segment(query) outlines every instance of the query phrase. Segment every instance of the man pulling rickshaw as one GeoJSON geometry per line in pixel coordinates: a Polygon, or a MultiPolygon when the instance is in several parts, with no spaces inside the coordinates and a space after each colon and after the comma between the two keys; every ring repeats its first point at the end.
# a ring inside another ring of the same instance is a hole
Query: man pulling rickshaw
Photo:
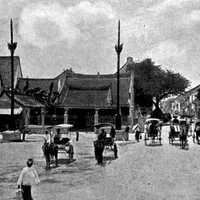
{"type": "Polygon", "coordinates": [[[95,141],[94,142],[94,147],[95,159],[97,160],[97,164],[103,164],[103,153],[106,148],[110,148],[113,152],[114,150],[114,157],[116,158],[118,157],[117,152],[118,154],[117,145],[114,139],[116,134],[115,130],[112,124],[108,124],[109,123],[105,124],[101,124],[95,125],[95,129],[96,129],[95,133],[97,137],[95,141]]]}
{"type": "Polygon", "coordinates": [[[185,119],[179,119],[179,120],[176,118],[172,120],[172,124],[170,126],[169,139],[169,143],[170,143],[174,144],[173,143],[177,138],[180,142],[180,144],[181,148],[185,148],[185,147],[187,144],[188,128],[188,127],[187,123],[185,119]]]}
{"type": "Polygon", "coordinates": [[[155,118],[150,118],[145,121],[145,132],[144,141],[146,146],[147,144],[147,140],[151,140],[153,145],[154,144],[156,143],[154,142],[158,141],[161,146],[161,121],[159,119],[155,118]]]}
{"type": "Polygon", "coordinates": [[[67,132],[66,132],[68,135],[68,130],[67,129],[73,125],[66,124],[62,124],[52,127],[50,127],[50,130],[46,131],[44,144],[43,144],[42,148],[46,161],[46,168],[48,169],[50,168],[50,164],[52,159],[55,158],[55,163],[57,167],[58,161],[58,153],[61,151],[69,155],[69,160],[71,161],[73,160],[74,150],[73,146],[70,141],[70,138],[66,137],[62,137],[61,130],[61,129],[65,129],[67,132]]]}

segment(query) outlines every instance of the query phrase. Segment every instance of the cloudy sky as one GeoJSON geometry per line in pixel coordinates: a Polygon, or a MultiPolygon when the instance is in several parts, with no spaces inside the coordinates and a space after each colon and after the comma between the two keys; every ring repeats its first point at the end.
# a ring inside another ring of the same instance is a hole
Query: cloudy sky
{"type": "Polygon", "coordinates": [[[132,56],[136,62],[140,61],[148,57],[164,67],[179,72],[191,80],[193,86],[200,84],[200,0],[103,0],[17,0],[0,0],[0,55],[10,55],[6,45],[9,40],[9,19],[12,17],[14,21],[14,40],[18,43],[18,47],[14,54],[20,56],[23,73],[25,77],[54,77],[63,71],[63,69],[71,67],[75,72],[84,73],[112,73],[116,71],[116,55],[114,47],[117,41],[117,21],[121,18],[121,40],[124,44],[124,48],[121,54],[121,65],[125,63],[126,57],[132,56]]]}

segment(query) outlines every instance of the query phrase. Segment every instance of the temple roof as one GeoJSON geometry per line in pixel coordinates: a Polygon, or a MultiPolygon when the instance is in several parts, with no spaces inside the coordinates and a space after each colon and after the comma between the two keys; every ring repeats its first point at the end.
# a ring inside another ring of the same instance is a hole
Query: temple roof
{"type": "Polygon", "coordinates": [[[32,108],[40,107],[44,107],[44,105],[39,102],[34,98],[30,96],[24,95],[16,95],[15,93],[15,101],[22,105],[22,106],[27,107],[34,107],[32,108]]]}
{"type": "MultiPolygon", "coordinates": [[[[0,96],[0,108],[11,108],[11,101],[9,96],[4,92],[5,93],[1,93],[3,94],[0,96]]],[[[14,105],[14,107],[17,108],[21,107],[20,106],[15,100],[14,105]]]]}
{"type": "MultiPolygon", "coordinates": [[[[60,105],[70,107],[90,107],[94,108],[95,107],[104,108],[111,107],[115,107],[117,103],[117,82],[116,75],[111,74],[109,75],[89,75],[79,74],[75,74],[67,78],[65,83],[66,87],[62,91],[60,99],[60,105]]],[[[128,106],[129,90],[129,86],[130,80],[129,76],[120,76],[120,106],[128,106]]]]}
{"type": "MultiPolygon", "coordinates": [[[[117,78],[116,74],[107,74],[99,75],[101,74],[94,75],[84,74],[80,74],[72,72],[73,71],[66,70],[58,76],[53,79],[41,79],[19,78],[18,81],[17,87],[21,92],[27,84],[28,79],[28,88],[32,89],[38,87],[42,90],[48,91],[51,83],[53,82],[54,86],[53,91],[58,91],[60,94],[59,100],[56,103],[56,105],[62,107],[83,108],[94,108],[98,107],[101,108],[116,107],[117,102],[117,78]]],[[[130,74],[120,74],[120,106],[128,106],[129,91],[130,79],[130,74]]]]}
{"type": "Polygon", "coordinates": [[[57,91],[57,80],[52,78],[47,79],[43,78],[19,78],[18,80],[17,87],[16,85],[17,89],[19,89],[22,93],[23,91],[25,86],[26,86],[28,80],[28,87],[29,89],[40,88],[42,90],[48,91],[52,82],[53,84],[54,82],[53,91],[57,91]]]}
{"type": "MultiPolygon", "coordinates": [[[[32,97],[24,95],[16,95],[15,93],[14,98],[15,98],[14,105],[15,108],[18,108],[22,106],[23,107],[35,107],[33,108],[40,107],[44,107],[44,105],[43,105],[36,100],[32,97]]],[[[11,99],[9,95],[5,92],[0,96],[0,108],[10,108],[11,106],[11,99]]]]}
{"type": "MultiPolygon", "coordinates": [[[[0,56],[0,75],[2,82],[3,86],[7,88],[10,88],[11,86],[11,60],[10,56],[0,56]]],[[[20,73],[22,77],[22,75],[20,63],[20,58],[17,56],[15,56],[14,59],[14,69],[15,77],[18,69],[20,71],[17,73],[20,73]]]]}

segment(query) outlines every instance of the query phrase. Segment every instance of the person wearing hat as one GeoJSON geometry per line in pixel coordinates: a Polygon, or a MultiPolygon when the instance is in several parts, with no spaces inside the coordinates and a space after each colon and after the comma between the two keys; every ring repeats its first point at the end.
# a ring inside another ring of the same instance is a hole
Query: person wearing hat
{"type": "Polygon", "coordinates": [[[22,194],[23,200],[33,200],[31,192],[31,186],[40,182],[37,172],[33,166],[33,164],[34,162],[32,158],[29,158],[26,163],[27,166],[23,168],[18,179],[17,183],[18,189],[20,189],[22,190],[22,194]]]}

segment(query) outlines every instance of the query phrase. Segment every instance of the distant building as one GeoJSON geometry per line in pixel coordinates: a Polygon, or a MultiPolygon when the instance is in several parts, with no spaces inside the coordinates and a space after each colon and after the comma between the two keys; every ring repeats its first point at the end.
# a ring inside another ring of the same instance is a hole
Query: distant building
{"type": "MultiPolygon", "coordinates": [[[[8,128],[9,127],[9,123],[11,112],[11,108],[10,110],[11,104],[10,92],[11,84],[11,58],[8,56],[0,56],[0,122],[1,120],[0,130],[3,130],[8,128]]],[[[39,107],[40,109],[45,106],[43,105],[36,100],[31,97],[24,95],[20,95],[16,94],[15,97],[14,108],[14,112],[16,124],[17,127],[23,126],[24,123],[28,121],[26,117],[29,117],[26,112],[26,108],[32,108],[39,107]]],[[[16,92],[16,87],[19,78],[22,78],[22,72],[20,63],[20,59],[17,55],[14,58],[14,87],[16,92]]]]}
{"type": "MultiPolygon", "coordinates": [[[[43,90],[49,91],[50,86],[53,82],[53,91],[59,94],[57,99],[55,102],[55,110],[50,109],[45,111],[45,124],[60,123],[72,123],[76,129],[93,129],[94,124],[101,122],[107,122],[114,123],[116,110],[117,89],[116,78],[116,74],[112,74],[102,75],[99,74],[95,75],[77,74],[70,70],[66,70],[61,74],[53,79],[34,79],[20,78],[18,79],[17,90],[22,92],[28,81],[28,87],[31,88],[39,87],[43,90]],[[52,115],[54,115],[54,119],[52,119],[52,115]]],[[[129,109],[129,105],[128,101],[129,97],[129,93],[130,75],[126,74],[122,74],[120,78],[120,101],[122,118],[123,124],[128,124],[129,109]]],[[[38,115],[41,115],[41,110],[37,109],[32,109],[30,117],[30,124],[35,122],[34,118],[38,115]],[[34,110],[38,113],[34,115],[34,110]]]]}
{"type": "MultiPolygon", "coordinates": [[[[184,116],[200,118],[200,103],[196,96],[198,92],[199,88],[200,90],[200,85],[199,85],[195,87],[172,99],[167,100],[165,103],[166,106],[167,102],[169,106],[170,104],[170,107],[168,107],[168,110],[173,114],[184,116]]],[[[167,107],[165,106],[164,106],[165,108],[167,107]]]]}
{"type": "MultiPolygon", "coordinates": [[[[115,124],[115,118],[117,103],[117,74],[102,74],[98,73],[94,75],[74,73],[72,69],[67,69],[54,78],[23,78],[20,63],[20,59],[16,56],[14,59],[14,66],[15,82],[14,86],[15,90],[15,107],[14,112],[16,117],[17,127],[30,124],[41,125],[50,125],[64,123],[69,123],[73,124],[75,129],[93,130],[94,124],[108,122],[115,124]]],[[[141,114],[144,109],[139,107],[134,104],[134,73],[127,68],[127,64],[133,59],[129,56],[126,63],[120,68],[120,105],[122,120],[122,125],[127,125],[141,114]]],[[[11,74],[10,65],[10,57],[0,57],[0,90],[1,94],[0,99],[0,119],[4,122],[5,128],[8,124],[10,112],[10,78],[11,74]]]]}

